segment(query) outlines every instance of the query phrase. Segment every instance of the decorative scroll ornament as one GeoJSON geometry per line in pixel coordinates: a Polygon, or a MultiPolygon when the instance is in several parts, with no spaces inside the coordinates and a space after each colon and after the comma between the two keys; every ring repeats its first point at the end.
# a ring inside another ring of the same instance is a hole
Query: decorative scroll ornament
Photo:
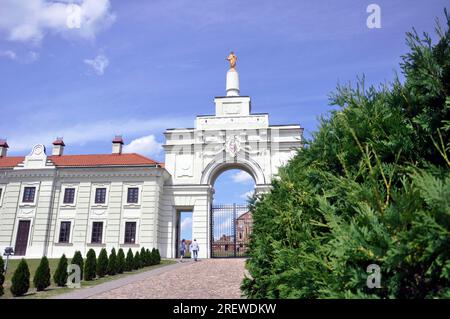
{"type": "Polygon", "coordinates": [[[237,137],[238,136],[232,135],[234,136],[229,137],[227,141],[225,146],[226,152],[228,152],[232,157],[236,157],[241,148],[240,143],[237,137]]]}

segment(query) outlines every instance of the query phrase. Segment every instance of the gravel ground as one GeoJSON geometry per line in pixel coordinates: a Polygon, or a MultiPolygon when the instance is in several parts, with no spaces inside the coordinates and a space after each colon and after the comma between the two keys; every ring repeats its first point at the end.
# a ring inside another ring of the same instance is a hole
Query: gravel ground
{"type": "Polygon", "coordinates": [[[209,298],[226,299],[224,298],[235,299],[242,298],[240,288],[241,283],[245,273],[245,259],[237,258],[239,259],[204,259],[197,262],[186,262],[186,265],[146,278],[141,281],[131,283],[115,289],[92,296],[91,298],[112,299],[143,299],[150,298],[155,299],[159,298],[178,299],[205,299],[209,298]]]}

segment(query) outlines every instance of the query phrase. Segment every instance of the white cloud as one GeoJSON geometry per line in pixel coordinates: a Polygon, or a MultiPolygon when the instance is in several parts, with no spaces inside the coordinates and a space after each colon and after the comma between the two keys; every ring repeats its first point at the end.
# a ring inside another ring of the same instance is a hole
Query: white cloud
{"type": "Polygon", "coordinates": [[[8,50],[4,50],[6,51],[0,51],[0,57],[8,58],[12,60],[15,60],[17,57],[16,53],[14,51],[8,50]]]}
{"type": "Polygon", "coordinates": [[[45,0],[0,0],[0,30],[5,32],[8,40],[12,41],[40,43],[47,33],[51,32],[66,36],[72,35],[90,39],[94,38],[98,31],[111,25],[115,20],[115,16],[110,10],[111,5],[109,0],[79,0],[75,4],[61,1],[58,2],[45,0]]]}
{"type": "Polygon", "coordinates": [[[235,174],[234,173],[231,177],[234,182],[239,183],[247,184],[248,182],[253,181],[253,179],[251,175],[250,175],[246,172],[241,170],[235,174]]]}
{"type": "Polygon", "coordinates": [[[183,233],[184,231],[192,229],[192,218],[190,217],[186,217],[181,221],[180,228],[180,233],[183,233]]]}
{"type": "Polygon", "coordinates": [[[163,149],[161,143],[158,142],[153,134],[152,135],[144,136],[133,140],[131,143],[124,146],[124,152],[129,153],[138,153],[144,155],[153,156],[157,156],[161,153],[163,149]]]}
{"type": "Polygon", "coordinates": [[[0,58],[6,58],[19,63],[24,63],[29,64],[27,63],[32,63],[39,59],[39,53],[38,53],[34,51],[29,51],[25,53],[17,53],[11,50],[6,50],[4,51],[0,51],[0,58]]]}
{"type": "Polygon", "coordinates": [[[100,76],[104,74],[104,71],[109,64],[109,60],[108,59],[105,55],[101,54],[97,56],[93,59],[85,59],[84,62],[92,68],[96,74],[100,76]]]}
{"type": "Polygon", "coordinates": [[[245,192],[245,193],[240,195],[240,199],[241,198],[245,200],[248,200],[250,198],[254,195],[254,190],[250,190],[252,191],[245,192]]]}

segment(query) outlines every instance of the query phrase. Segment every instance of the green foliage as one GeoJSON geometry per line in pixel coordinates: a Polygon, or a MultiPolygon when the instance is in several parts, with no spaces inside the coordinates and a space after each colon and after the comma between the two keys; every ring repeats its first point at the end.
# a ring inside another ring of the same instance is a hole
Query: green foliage
{"type": "Polygon", "coordinates": [[[153,248],[151,252],[151,264],[154,265],[158,264],[160,263],[160,259],[159,252],[157,249],[153,248]]]}
{"type": "Polygon", "coordinates": [[[321,119],[320,127],[312,139],[279,173],[280,178],[273,181],[271,191],[252,200],[250,204],[254,222],[250,245],[250,259],[246,262],[250,276],[244,279],[242,289],[246,296],[252,298],[450,298],[450,292],[450,163],[449,159],[450,149],[450,48],[449,17],[446,12],[447,30],[438,29],[438,42],[433,46],[429,36],[419,37],[415,31],[406,35],[411,51],[403,57],[402,69],[405,76],[404,84],[398,78],[391,84],[366,89],[361,79],[355,89],[350,86],[337,86],[337,92],[331,96],[331,103],[340,107],[327,118],[321,119]],[[367,288],[367,267],[372,263],[381,267],[381,289],[367,288]]]}
{"type": "Polygon", "coordinates": [[[113,275],[117,274],[117,258],[115,248],[112,248],[112,250],[108,260],[108,267],[107,272],[109,275],[113,275]]]}
{"type": "Polygon", "coordinates": [[[156,262],[155,264],[160,264],[161,262],[161,258],[160,254],[159,249],[156,248],[155,250],[156,262]]]}
{"type": "Polygon", "coordinates": [[[132,271],[134,268],[134,256],[130,247],[127,253],[125,265],[125,271],[132,271]]]}
{"type": "Polygon", "coordinates": [[[136,251],[134,258],[133,269],[137,269],[135,270],[142,268],[141,259],[139,251],[136,251]]]}
{"type": "Polygon", "coordinates": [[[79,266],[80,268],[81,274],[80,272],[80,277],[83,278],[84,272],[84,261],[82,255],[80,251],[76,251],[71,261],[71,264],[75,264],[79,266]]]}
{"type": "Polygon", "coordinates": [[[29,289],[30,285],[30,273],[28,265],[25,259],[22,259],[16,269],[11,280],[11,285],[10,289],[12,294],[15,296],[21,296],[27,293],[29,289]]]}
{"type": "Polygon", "coordinates": [[[125,270],[126,267],[125,262],[125,257],[124,252],[122,248],[121,248],[118,250],[116,268],[118,274],[122,274],[125,270]]]}
{"type": "Polygon", "coordinates": [[[68,261],[65,255],[66,254],[63,254],[58,263],[58,265],[53,277],[54,282],[60,287],[64,287],[67,283],[68,274],[67,271],[68,265],[68,261]]]}
{"type": "Polygon", "coordinates": [[[108,269],[108,259],[107,252],[105,248],[102,248],[99,254],[99,256],[97,262],[96,275],[100,278],[104,277],[107,273],[108,269]]]}
{"type": "Polygon", "coordinates": [[[151,253],[149,249],[146,249],[145,252],[145,266],[149,266],[152,265],[151,260],[151,253]]]}
{"type": "Polygon", "coordinates": [[[141,264],[141,268],[149,265],[147,263],[148,261],[148,257],[147,259],[146,251],[144,247],[142,247],[140,251],[141,264]]]}
{"type": "Polygon", "coordinates": [[[3,284],[5,279],[4,270],[4,262],[2,257],[0,255],[0,295],[1,297],[4,293],[4,289],[3,284]]]}
{"type": "Polygon", "coordinates": [[[90,281],[96,278],[96,274],[97,262],[96,255],[95,251],[91,248],[88,252],[86,256],[86,261],[84,267],[84,278],[86,281],[90,281]]]}
{"type": "Polygon", "coordinates": [[[39,265],[34,275],[33,281],[35,288],[36,286],[37,291],[42,291],[49,287],[51,283],[50,280],[51,280],[51,276],[49,264],[48,260],[46,256],[43,256],[41,260],[39,265]]]}

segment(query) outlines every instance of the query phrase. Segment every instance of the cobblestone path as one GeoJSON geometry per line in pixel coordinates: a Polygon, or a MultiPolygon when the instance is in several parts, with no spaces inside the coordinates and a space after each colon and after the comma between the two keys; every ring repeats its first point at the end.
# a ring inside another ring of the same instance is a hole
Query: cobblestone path
{"type": "Polygon", "coordinates": [[[181,267],[177,267],[161,273],[150,276],[141,280],[130,283],[114,289],[91,296],[89,298],[102,298],[106,299],[119,298],[166,298],[175,299],[182,298],[186,299],[199,298],[241,298],[240,285],[244,277],[245,269],[244,267],[245,259],[206,259],[195,262],[190,261],[181,267]]]}

